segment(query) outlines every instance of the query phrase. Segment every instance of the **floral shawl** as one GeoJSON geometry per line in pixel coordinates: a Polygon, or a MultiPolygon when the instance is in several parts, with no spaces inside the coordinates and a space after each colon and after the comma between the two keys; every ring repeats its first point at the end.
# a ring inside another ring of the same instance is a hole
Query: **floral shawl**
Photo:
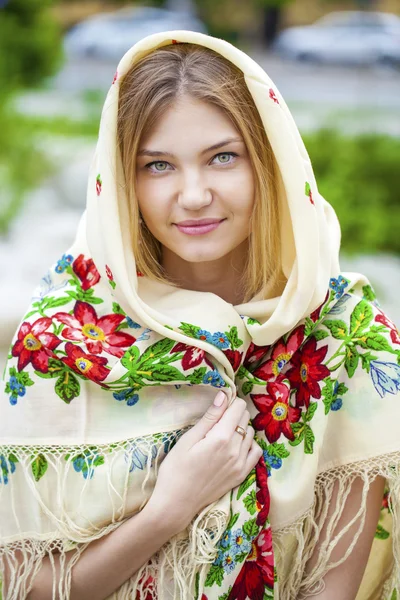
{"type": "Polygon", "coordinates": [[[246,399],[263,457],[242,484],[199,514],[186,530],[172,539],[111,597],[115,599],[290,600],[320,591],[326,572],[347,559],[363,529],[369,486],[379,474],[387,481],[382,513],[358,600],[391,599],[400,593],[400,395],[400,337],[394,325],[381,310],[368,280],[356,273],[341,273],[338,261],[340,231],[334,211],[318,192],[309,158],[286,104],[270,78],[251,58],[224,41],[186,30],[152,35],[139,42],[122,58],[105,101],[97,148],[89,174],[87,204],[74,243],[42,279],[11,343],[1,399],[0,446],[0,568],[7,564],[11,579],[4,600],[16,600],[26,597],[30,577],[40,566],[42,558],[58,549],[61,559],[59,598],[68,599],[72,566],[90,542],[109,533],[144,506],[154,487],[158,466],[180,436],[201,417],[221,387],[232,402],[237,395],[246,399]],[[115,138],[119,83],[134,61],[164,45],[180,42],[200,43],[229,59],[244,72],[246,82],[257,106],[279,168],[282,270],[287,281],[281,295],[233,306],[213,294],[190,291],[155,282],[137,272],[129,241],[130,233],[121,162],[115,138]],[[362,501],[351,522],[336,528],[355,478],[362,480],[362,501]],[[352,524],[358,525],[351,543],[341,557],[332,559],[343,532],[352,524]],[[74,553],[72,562],[62,561],[67,551],[74,553]],[[21,550],[22,565],[15,560],[15,550],[21,550]],[[326,510],[334,497],[334,511],[326,510]],[[313,569],[306,567],[313,556],[313,569]]]}

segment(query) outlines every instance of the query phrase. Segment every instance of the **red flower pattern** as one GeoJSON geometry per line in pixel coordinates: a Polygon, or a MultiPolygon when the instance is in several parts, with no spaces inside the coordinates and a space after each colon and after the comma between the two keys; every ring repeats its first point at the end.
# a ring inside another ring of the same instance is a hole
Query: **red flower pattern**
{"type": "Polygon", "coordinates": [[[53,351],[62,341],[58,337],[51,333],[46,331],[53,322],[50,318],[45,317],[37,319],[33,324],[26,322],[22,323],[17,335],[17,340],[12,348],[12,356],[18,357],[18,363],[17,367],[19,371],[23,370],[30,362],[34,369],[43,373],[48,372],[48,364],[49,358],[56,357],[53,351]]]}
{"type": "Polygon", "coordinates": [[[265,356],[268,351],[269,347],[267,346],[258,346],[251,342],[246,354],[243,364],[246,369],[250,370],[253,365],[261,360],[265,356]]]}
{"type": "Polygon", "coordinates": [[[213,369],[214,367],[211,362],[207,359],[205,355],[205,351],[195,347],[186,345],[186,344],[179,342],[172,348],[171,353],[184,352],[184,355],[182,359],[182,366],[185,371],[195,367],[199,365],[204,361],[213,369]]]}
{"type": "Polygon", "coordinates": [[[390,336],[393,344],[400,344],[400,335],[398,330],[397,329],[395,324],[379,309],[378,309],[380,314],[375,317],[375,321],[384,325],[390,329],[390,336]]]}
{"type": "Polygon", "coordinates": [[[275,103],[279,104],[279,101],[273,88],[270,88],[269,91],[269,96],[275,103]]]}
{"type": "Polygon", "coordinates": [[[299,348],[304,339],[304,325],[301,325],[294,330],[290,335],[286,343],[282,339],[277,343],[274,348],[270,359],[256,369],[253,374],[260,379],[267,381],[276,379],[282,372],[287,363],[289,362],[294,354],[299,348]]]}
{"type": "Polygon", "coordinates": [[[319,382],[330,374],[329,369],[321,363],[325,359],[328,349],[327,345],[322,347],[317,350],[317,341],[313,336],[304,346],[302,350],[292,356],[292,365],[291,369],[287,371],[286,376],[289,380],[292,386],[297,389],[296,402],[296,407],[309,406],[311,397],[318,399],[321,397],[321,390],[319,382]]]}
{"type": "Polygon", "coordinates": [[[82,289],[85,291],[97,284],[100,279],[100,275],[94,263],[93,259],[89,258],[90,259],[85,260],[83,254],[80,254],[74,261],[72,265],[73,270],[80,280],[82,289]]]}
{"type": "Polygon", "coordinates": [[[236,350],[229,350],[229,349],[224,351],[225,356],[227,357],[232,366],[234,371],[237,371],[240,367],[243,354],[236,350]]]}
{"type": "Polygon", "coordinates": [[[305,187],[305,193],[308,197],[311,203],[311,204],[315,205],[313,198],[311,186],[310,186],[309,182],[306,182],[305,187]]]}
{"type": "Polygon", "coordinates": [[[110,281],[114,281],[113,273],[108,265],[105,265],[105,269],[107,277],[110,281]]]}
{"type": "Polygon", "coordinates": [[[116,71],[113,78],[112,85],[115,84],[116,80],[117,82],[118,75],[118,71],[116,71]]]}
{"type": "Polygon", "coordinates": [[[252,544],[252,549],[236,579],[227,600],[246,600],[249,598],[252,600],[263,600],[266,585],[269,589],[273,589],[274,583],[274,559],[272,543],[272,535],[271,528],[261,531],[252,544]]]}
{"type": "Polygon", "coordinates": [[[258,489],[256,493],[256,497],[258,514],[256,520],[256,524],[259,526],[264,526],[268,517],[270,509],[270,496],[268,484],[268,473],[264,458],[262,456],[256,466],[256,481],[258,489]]]}
{"type": "Polygon", "coordinates": [[[389,491],[385,491],[384,494],[382,501],[381,510],[388,509],[389,509],[389,491]]]}
{"type": "Polygon", "coordinates": [[[177,343],[171,351],[171,353],[182,352],[183,350],[184,354],[182,361],[182,366],[184,370],[187,370],[194,367],[198,366],[203,361],[205,353],[203,350],[187,345],[183,343],[177,343]]]}
{"type": "Polygon", "coordinates": [[[53,318],[68,326],[62,330],[62,336],[66,339],[76,341],[84,341],[88,351],[92,354],[98,354],[106,352],[120,358],[123,356],[126,348],[131,346],[137,339],[127,333],[120,331],[116,331],[117,326],[126,318],[121,314],[109,314],[102,317],[98,318],[95,309],[89,304],[78,300],[75,305],[73,315],[61,312],[55,314],[53,318]]]}
{"type": "Polygon", "coordinates": [[[91,354],[86,354],[80,347],[75,345],[68,341],[65,346],[65,350],[68,356],[61,358],[61,361],[76,372],[95,382],[101,382],[106,378],[110,371],[105,366],[107,363],[107,358],[95,356],[91,354]]]}
{"type": "Polygon", "coordinates": [[[289,405],[289,397],[290,391],[288,386],[281,381],[276,381],[272,382],[268,382],[266,388],[267,394],[250,394],[251,399],[259,412],[252,421],[254,429],[260,431],[264,430],[267,438],[270,443],[276,442],[282,434],[289,440],[294,440],[295,437],[290,424],[299,421],[301,414],[301,409],[293,407],[289,405]]]}
{"type": "Polygon", "coordinates": [[[96,178],[96,190],[97,196],[100,196],[102,188],[102,182],[100,174],[98,174],[96,178]]]}
{"type": "Polygon", "coordinates": [[[315,323],[319,319],[322,309],[326,303],[329,297],[329,291],[328,291],[322,304],[313,311],[310,316],[311,320],[315,323]]]}

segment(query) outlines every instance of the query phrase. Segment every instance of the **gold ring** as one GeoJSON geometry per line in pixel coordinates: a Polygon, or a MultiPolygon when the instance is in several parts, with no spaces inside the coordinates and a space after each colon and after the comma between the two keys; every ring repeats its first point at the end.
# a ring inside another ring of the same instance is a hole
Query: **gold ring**
{"type": "Polygon", "coordinates": [[[245,438],[247,433],[245,429],[239,425],[237,427],[236,425],[235,431],[240,434],[243,438],[243,439],[245,438]]]}

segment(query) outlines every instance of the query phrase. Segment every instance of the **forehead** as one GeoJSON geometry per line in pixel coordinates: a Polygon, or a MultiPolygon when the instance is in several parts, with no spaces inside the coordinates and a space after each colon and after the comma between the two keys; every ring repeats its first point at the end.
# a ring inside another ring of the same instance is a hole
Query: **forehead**
{"type": "Polygon", "coordinates": [[[174,146],[181,142],[190,146],[197,144],[209,146],[219,141],[224,137],[234,136],[241,137],[228,115],[220,108],[208,102],[184,96],[169,107],[157,120],[144,138],[141,145],[146,144],[146,147],[157,143],[157,150],[166,148],[158,148],[159,144],[174,146]]]}

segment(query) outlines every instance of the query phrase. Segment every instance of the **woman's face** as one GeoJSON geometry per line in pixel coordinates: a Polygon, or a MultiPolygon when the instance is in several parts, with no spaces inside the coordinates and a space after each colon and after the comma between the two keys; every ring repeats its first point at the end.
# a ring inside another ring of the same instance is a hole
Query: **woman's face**
{"type": "Polygon", "coordinates": [[[254,178],[251,163],[244,141],[230,120],[222,110],[215,106],[186,96],[167,110],[141,142],[137,159],[137,195],[141,214],[149,230],[162,245],[164,258],[167,252],[191,263],[217,260],[225,257],[249,237],[249,225],[254,203],[254,178]]]}

